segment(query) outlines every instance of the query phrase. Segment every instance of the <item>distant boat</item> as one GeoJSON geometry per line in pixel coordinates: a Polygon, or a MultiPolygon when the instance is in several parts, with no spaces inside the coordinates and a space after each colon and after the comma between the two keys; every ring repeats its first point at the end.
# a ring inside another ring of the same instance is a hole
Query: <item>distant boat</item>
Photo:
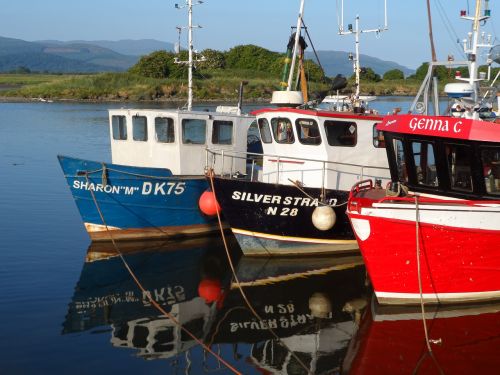
{"type": "MultiPolygon", "coordinates": [[[[189,69],[187,109],[172,110],[120,109],[109,111],[109,122],[112,163],[77,159],[59,155],[59,161],[87,230],[92,240],[128,239],[174,237],[207,233],[219,229],[217,219],[202,212],[199,207],[199,198],[209,187],[204,178],[204,167],[207,163],[205,151],[206,147],[214,147],[222,151],[236,150],[245,151],[250,147],[258,146],[258,140],[248,132],[255,117],[241,112],[243,83],[240,87],[240,100],[237,107],[221,106],[214,111],[197,111],[192,109],[192,68],[194,64],[192,41],[192,1],[188,0],[189,22],[189,61],[185,62],[189,69]]],[[[216,164],[215,172],[220,171],[226,159],[220,158],[209,162],[216,164]]],[[[245,161],[238,161],[233,167],[245,172],[245,161]]]]}
{"type": "Polygon", "coordinates": [[[339,95],[338,91],[340,88],[335,88],[335,80],[333,83],[333,90],[337,90],[337,95],[329,95],[322,99],[323,106],[331,110],[340,111],[352,110],[353,109],[367,111],[369,102],[376,100],[378,97],[371,95],[360,95],[360,75],[362,68],[360,62],[360,54],[359,50],[360,42],[359,38],[361,34],[375,32],[377,35],[384,31],[388,30],[387,21],[386,1],[384,1],[385,18],[384,27],[374,28],[376,29],[360,30],[359,25],[359,16],[356,16],[354,30],[352,24],[349,25],[345,31],[343,22],[344,16],[343,11],[344,7],[343,0],[342,0],[341,7],[341,23],[339,26],[339,35],[355,35],[355,54],[349,53],[349,58],[353,63],[353,70],[355,78],[355,92],[351,95],[339,95]]]}
{"type": "MultiPolygon", "coordinates": [[[[378,302],[391,304],[448,303],[500,299],[500,259],[498,249],[500,238],[500,120],[493,110],[496,94],[480,97],[478,66],[475,59],[455,63],[469,66],[469,78],[456,77],[467,84],[461,82],[446,84],[445,89],[451,98],[447,113],[440,115],[436,99],[434,115],[429,114],[432,105],[427,101],[419,102],[417,97],[414,102],[414,110],[422,112],[404,115],[388,116],[376,128],[384,133],[392,181],[385,190],[369,180],[358,182],[351,190],[347,212],[355,232],[378,302]]],[[[488,46],[485,40],[480,39],[479,25],[487,21],[490,14],[481,15],[481,1],[477,0],[475,17],[462,17],[474,21],[470,40],[481,41],[468,46],[466,51],[471,57],[478,54],[478,46],[488,46]]],[[[428,98],[432,69],[440,63],[430,63],[429,72],[419,92],[428,98]]]]}

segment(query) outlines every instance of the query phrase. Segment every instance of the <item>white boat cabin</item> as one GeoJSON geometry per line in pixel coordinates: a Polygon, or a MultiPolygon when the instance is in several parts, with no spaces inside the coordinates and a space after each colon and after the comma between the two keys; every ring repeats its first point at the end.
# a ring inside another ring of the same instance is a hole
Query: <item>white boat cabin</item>
{"type": "MultiPolygon", "coordinates": [[[[226,108],[213,112],[174,110],[119,109],[109,111],[111,150],[113,163],[141,167],[168,168],[175,175],[203,175],[206,162],[206,148],[246,152],[247,148],[247,137],[250,126],[255,119],[253,116],[233,113],[226,108]]],[[[214,162],[209,161],[214,167],[216,174],[221,169],[222,161],[220,157],[214,162]]],[[[234,161],[242,165],[234,167],[245,170],[245,160],[234,161]]]]}
{"type": "Polygon", "coordinates": [[[349,190],[353,184],[363,179],[381,179],[383,184],[390,179],[383,133],[375,128],[384,119],[377,115],[370,115],[287,108],[279,108],[255,111],[264,154],[262,168],[259,178],[264,182],[285,184],[298,183],[307,187],[323,187],[331,189],[349,190]]]}

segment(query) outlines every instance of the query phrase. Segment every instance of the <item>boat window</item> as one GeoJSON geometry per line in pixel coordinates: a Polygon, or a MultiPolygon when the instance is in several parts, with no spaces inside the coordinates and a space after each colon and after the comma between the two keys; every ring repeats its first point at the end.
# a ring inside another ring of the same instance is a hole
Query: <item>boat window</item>
{"type": "Polygon", "coordinates": [[[337,121],[328,120],[324,122],[324,123],[328,144],[332,146],[340,146],[351,147],[356,145],[357,141],[357,126],[355,122],[337,121]]]}
{"type": "Polygon", "coordinates": [[[297,119],[295,123],[298,136],[300,143],[307,145],[317,145],[321,144],[321,138],[318,125],[316,121],[312,119],[297,119]]]}
{"type": "Polygon", "coordinates": [[[118,140],[126,140],[127,138],[127,134],[126,117],[124,116],[112,116],[112,127],[113,139],[118,140]]]}
{"type": "Polygon", "coordinates": [[[201,119],[182,119],[182,140],[184,144],[205,144],[206,140],[206,121],[201,119]]]}
{"type": "Polygon", "coordinates": [[[286,144],[290,144],[294,143],[294,137],[292,125],[291,121],[287,118],[272,118],[271,121],[271,126],[275,140],[279,143],[286,144]]]}
{"type": "Polygon", "coordinates": [[[471,166],[471,155],[469,146],[456,144],[445,144],[445,147],[449,173],[451,184],[451,188],[454,189],[464,191],[472,191],[473,187],[472,183],[471,166]]]}
{"type": "Polygon", "coordinates": [[[412,147],[413,156],[414,164],[416,169],[415,173],[417,177],[417,184],[422,185],[437,187],[438,185],[438,181],[436,169],[435,156],[434,151],[434,147],[433,143],[416,141],[411,143],[412,147]]]}
{"type": "Polygon", "coordinates": [[[144,116],[133,116],[132,119],[133,136],[133,140],[138,141],[147,141],[148,139],[147,128],[147,118],[144,116]]]}
{"type": "Polygon", "coordinates": [[[258,123],[260,134],[261,139],[263,143],[271,143],[272,139],[269,124],[267,120],[268,119],[262,118],[258,120],[258,123]]]}
{"type": "Polygon", "coordinates": [[[161,143],[174,143],[175,139],[174,122],[172,118],[160,117],[155,117],[155,128],[156,140],[161,143]]]}
{"type": "Polygon", "coordinates": [[[405,159],[405,154],[402,140],[395,138],[393,142],[394,142],[394,151],[395,153],[394,158],[396,162],[398,178],[399,181],[407,183],[408,181],[408,176],[407,167],[405,159]]]}
{"type": "Polygon", "coordinates": [[[483,174],[485,182],[486,188],[486,193],[494,195],[500,195],[500,146],[495,148],[486,148],[481,150],[481,159],[483,167],[483,174]]]}
{"type": "Polygon", "coordinates": [[[223,144],[228,145],[232,144],[233,125],[233,121],[218,120],[214,120],[213,123],[212,144],[223,144]]]}
{"type": "Polygon", "coordinates": [[[385,148],[385,138],[383,132],[384,131],[378,130],[376,128],[378,124],[379,123],[375,123],[373,126],[373,143],[374,147],[379,148],[385,148]]]}

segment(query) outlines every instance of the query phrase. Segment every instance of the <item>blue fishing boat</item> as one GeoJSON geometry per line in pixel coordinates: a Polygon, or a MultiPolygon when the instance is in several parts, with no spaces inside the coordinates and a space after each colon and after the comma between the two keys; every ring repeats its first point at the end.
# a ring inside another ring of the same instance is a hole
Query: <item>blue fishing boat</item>
{"type": "MultiPolygon", "coordinates": [[[[218,106],[215,111],[197,111],[192,109],[192,68],[197,59],[193,58],[192,37],[192,1],[188,0],[189,18],[189,61],[185,62],[189,69],[188,101],[186,109],[165,110],[139,109],[118,109],[109,111],[111,163],[83,160],[65,156],[58,156],[61,166],[86,228],[92,240],[128,239],[170,237],[207,233],[218,229],[217,220],[200,211],[199,199],[208,188],[204,175],[206,165],[215,165],[215,173],[219,173],[228,161],[224,156],[215,160],[206,154],[206,147],[215,148],[223,152],[259,148],[258,132],[252,135],[253,116],[242,113],[242,99],[243,82],[240,86],[240,99],[237,106],[218,106]]],[[[240,160],[230,166],[233,171],[245,173],[246,161],[240,160]]]]}

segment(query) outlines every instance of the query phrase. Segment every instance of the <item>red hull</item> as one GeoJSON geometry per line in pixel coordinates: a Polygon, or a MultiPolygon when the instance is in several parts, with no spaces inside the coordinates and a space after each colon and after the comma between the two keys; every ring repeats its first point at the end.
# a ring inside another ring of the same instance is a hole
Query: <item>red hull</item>
{"type": "MultiPolygon", "coordinates": [[[[500,232],[496,230],[488,230],[456,228],[433,224],[419,223],[420,269],[424,300],[434,302],[485,300],[500,297],[500,232]]],[[[351,213],[349,215],[351,220],[361,219],[369,221],[369,236],[363,240],[356,234],[364,260],[379,302],[386,303],[418,303],[420,298],[417,265],[416,222],[351,213]]]]}

